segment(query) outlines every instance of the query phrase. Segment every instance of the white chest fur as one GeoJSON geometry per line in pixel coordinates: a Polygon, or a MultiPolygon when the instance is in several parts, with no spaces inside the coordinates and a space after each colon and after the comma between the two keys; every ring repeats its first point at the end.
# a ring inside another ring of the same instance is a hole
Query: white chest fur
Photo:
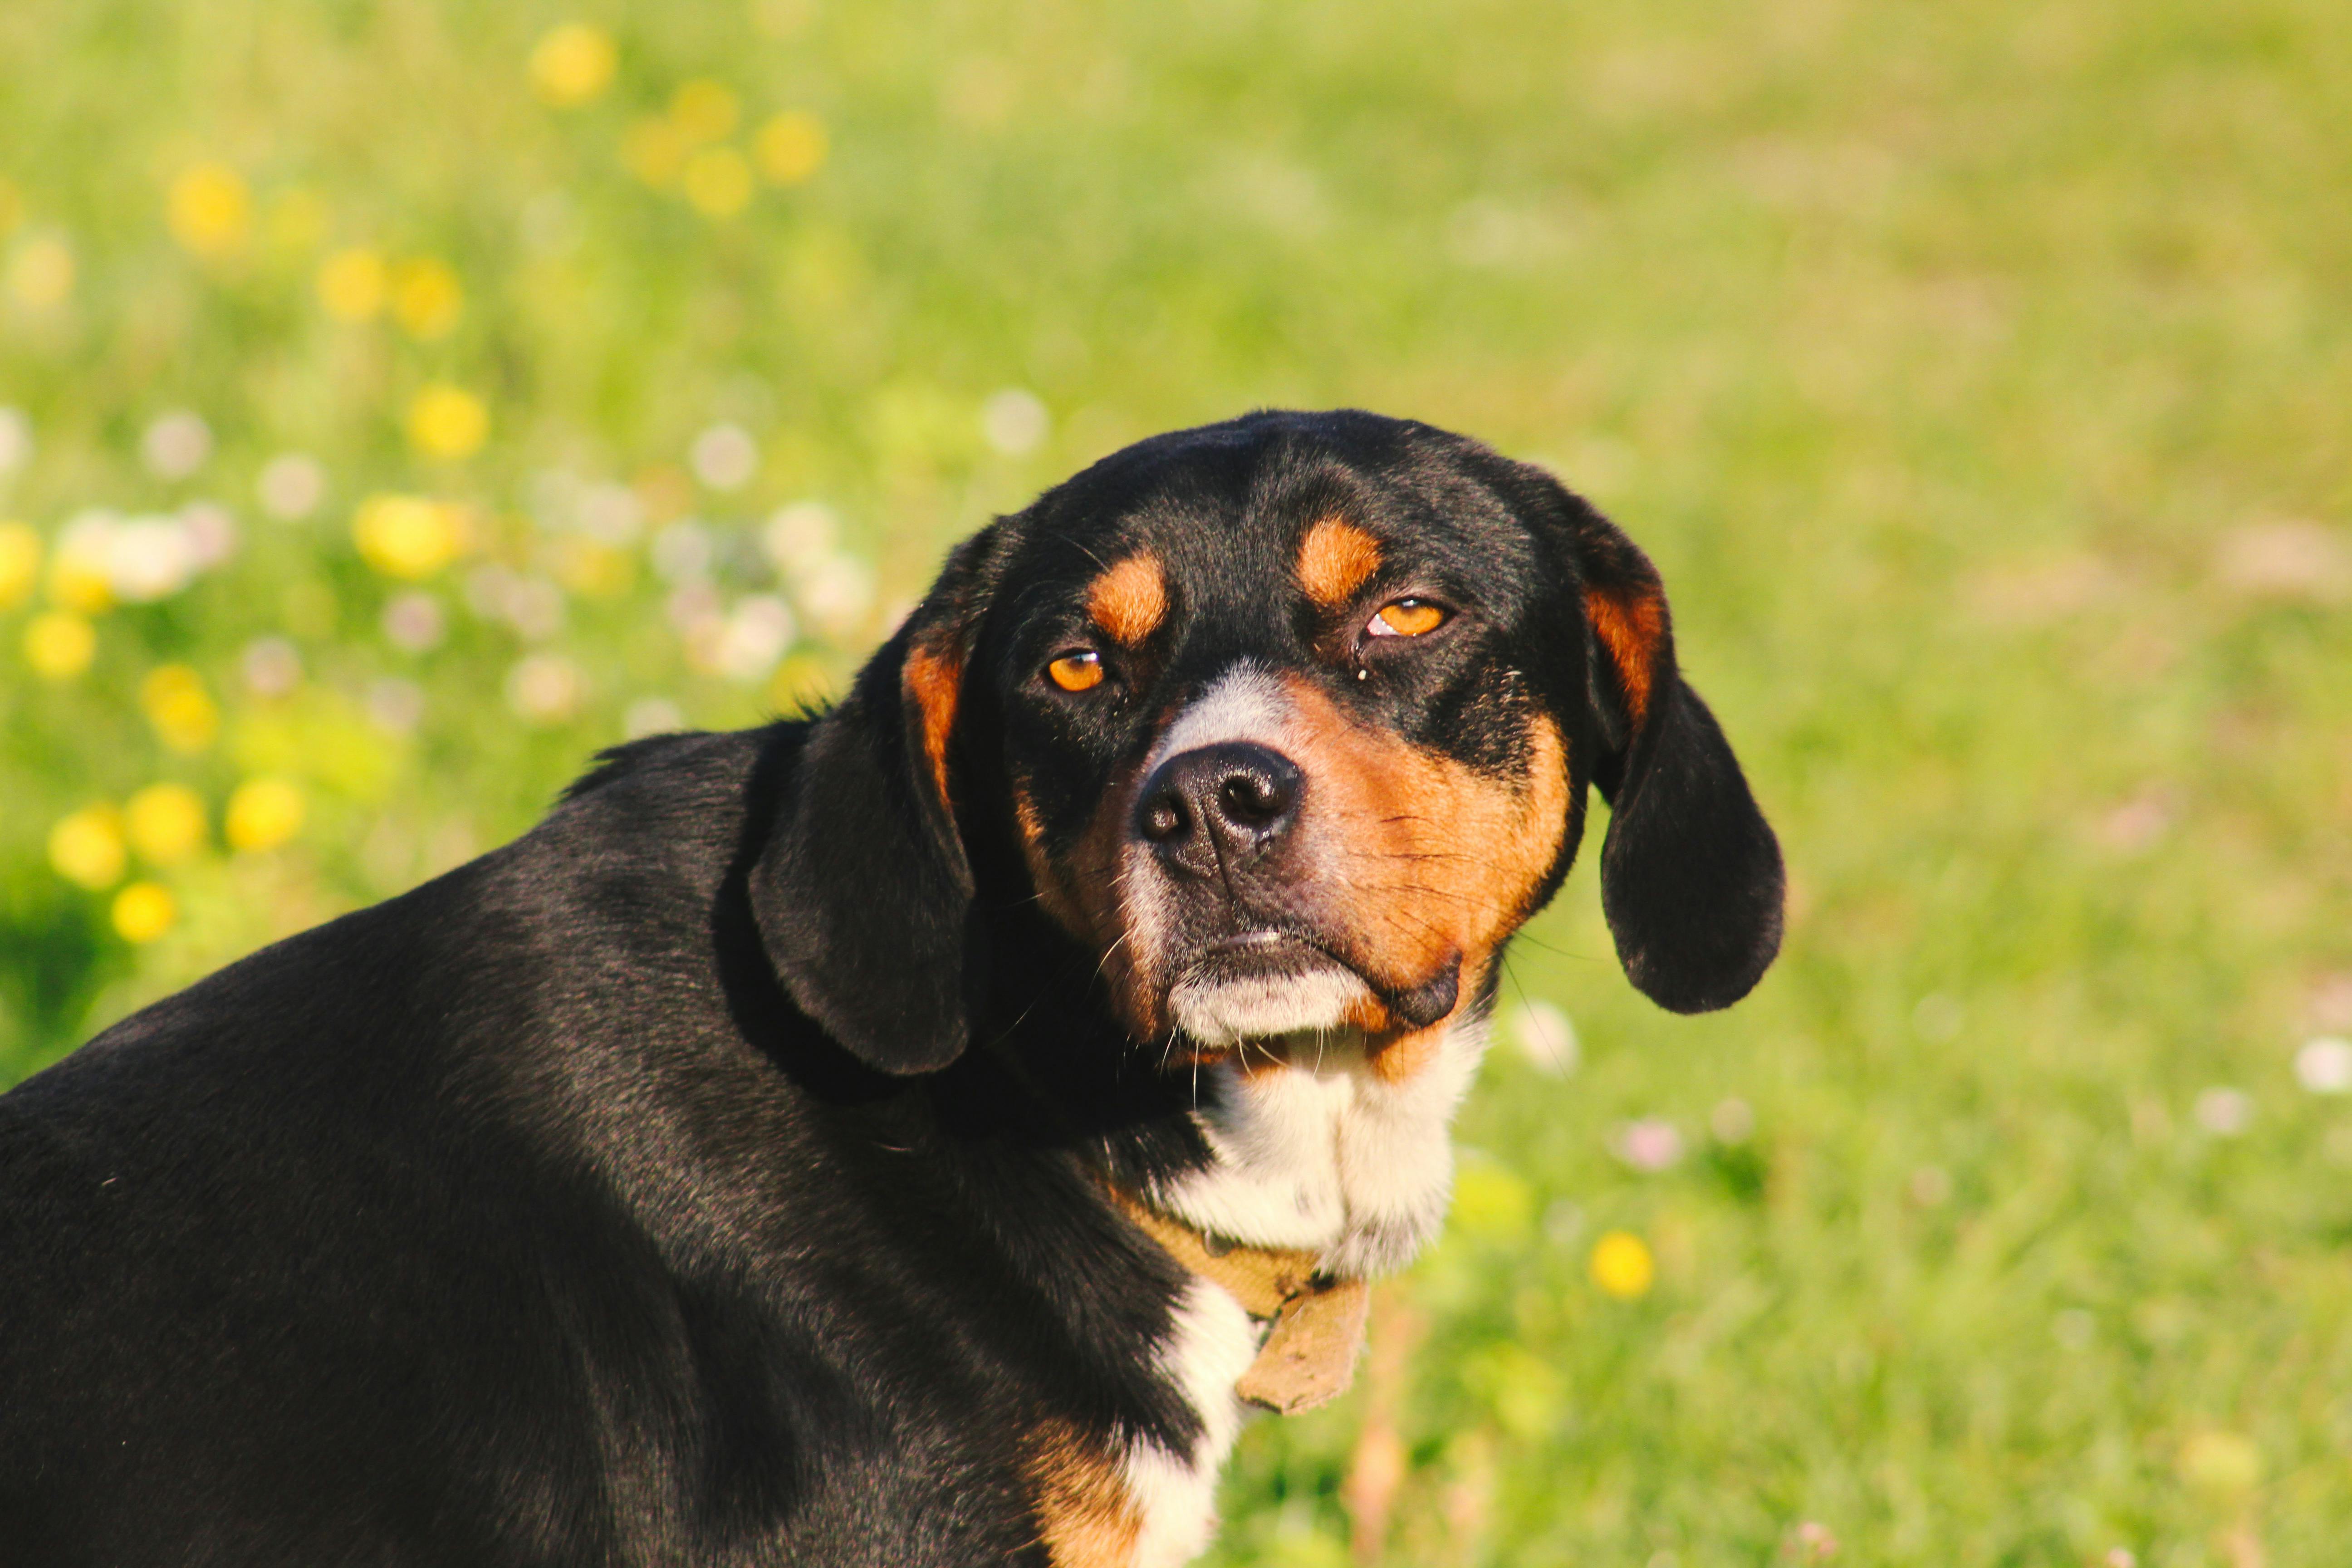
{"type": "Polygon", "coordinates": [[[1401,1082],[1388,1082],[1368,1067],[1359,1040],[1335,1035],[1318,1050],[1311,1040],[1289,1054],[1293,1065],[1245,1074],[1232,1061],[1213,1068],[1218,1082],[1195,1115],[1214,1153],[1214,1163],[1151,1194],[1157,1207],[1215,1235],[1262,1247],[1317,1250],[1327,1271],[1352,1278],[1391,1272],[1408,1263],[1441,1226],[1450,1195],[1453,1163],[1449,1126],[1485,1049],[1488,1025],[1476,1017],[1451,1027],[1428,1063],[1401,1082]]]}
{"type": "MultiPolygon", "coordinates": [[[[1293,1053],[1294,1066],[1244,1075],[1230,1063],[1215,1067],[1215,1092],[1195,1114],[1216,1158],[1213,1165],[1150,1194],[1153,1205],[1209,1233],[1255,1246],[1317,1251],[1329,1272],[1356,1278],[1392,1270],[1407,1263],[1441,1226],[1452,1187],[1451,1121],[1486,1047],[1486,1025],[1481,1018],[1454,1027],[1423,1068],[1402,1082],[1390,1083],[1368,1068],[1360,1039],[1330,1039],[1318,1058],[1311,1047],[1293,1053]]],[[[1233,1296],[1204,1279],[1190,1285],[1158,1356],[1163,1373],[1200,1415],[1202,1430],[1191,1453],[1176,1454],[1145,1439],[1135,1442],[1125,1462],[1127,1487],[1140,1521],[1132,1559],[1139,1568],[1173,1568],[1204,1551],[1214,1526],[1213,1488],[1241,1423],[1234,1386],[1256,1353],[1262,1332],[1233,1296]]]]}

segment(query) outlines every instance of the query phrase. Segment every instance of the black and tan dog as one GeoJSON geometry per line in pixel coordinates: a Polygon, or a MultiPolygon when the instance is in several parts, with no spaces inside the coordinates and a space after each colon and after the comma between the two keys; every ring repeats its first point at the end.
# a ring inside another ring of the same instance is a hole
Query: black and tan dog
{"type": "Polygon", "coordinates": [[[129,1020],[0,1100],[0,1562],[31,1564],[1178,1563],[1202,1549],[1244,1397],[1287,1408],[1343,1384],[1366,1277],[1403,1265],[1439,1228],[1450,1184],[1447,1124],[1480,1053],[1504,942],[1561,882],[1596,784],[1614,806],[1601,869],[1605,911],[1633,984],[1678,1012],[1723,1007],[1753,986],[1778,948],[1782,877],[1777,847],[1710,713],[1677,675],[1665,604],[1650,563],[1617,530],[1543,473],[1432,428],[1358,413],[1266,414],[1149,440],[1106,459],[959,548],[932,593],[831,712],[742,734],[664,736],[614,752],[530,836],[406,895],[268,949],[129,1020]]]}

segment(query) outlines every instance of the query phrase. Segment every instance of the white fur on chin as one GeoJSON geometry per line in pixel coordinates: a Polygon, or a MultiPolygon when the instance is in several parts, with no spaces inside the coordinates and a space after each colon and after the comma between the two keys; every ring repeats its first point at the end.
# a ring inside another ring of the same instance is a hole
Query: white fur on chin
{"type": "Polygon", "coordinates": [[[1284,1066],[1245,1072],[1240,1055],[1203,1068],[1214,1084],[1192,1113],[1213,1151],[1213,1163],[1154,1191],[1155,1206],[1205,1231],[1250,1245],[1316,1251],[1325,1271],[1346,1278],[1391,1273],[1408,1264],[1441,1228],[1450,1200],[1453,1160],[1449,1126],[1486,1048],[1488,1022],[1479,1016],[1447,1026],[1431,1062],[1402,1082],[1390,1082],[1370,1071],[1360,1032],[1348,1027],[1266,1030],[1212,1045],[1286,1035],[1284,1066]]]}

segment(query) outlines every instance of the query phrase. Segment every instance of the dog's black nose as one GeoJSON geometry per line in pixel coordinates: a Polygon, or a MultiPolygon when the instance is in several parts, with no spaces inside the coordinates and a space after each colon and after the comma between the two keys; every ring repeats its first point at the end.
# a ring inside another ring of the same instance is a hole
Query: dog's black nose
{"type": "Polygon", "coordinates": [[[1136,831],[1176,868],[1204,877],[1217,876],[1221,863],[1229,868],[1258,858],[1294,823],[1306,781],[1297,765],[1267,747],[1245,742],[1227,742],[1188,751],[1168,760],[1146,782],[1139,801],[1136,831]]]}

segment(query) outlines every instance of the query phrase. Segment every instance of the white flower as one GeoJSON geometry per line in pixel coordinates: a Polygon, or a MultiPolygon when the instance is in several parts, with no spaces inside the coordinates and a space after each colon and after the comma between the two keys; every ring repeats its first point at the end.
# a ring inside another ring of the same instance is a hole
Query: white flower
{"type": "Polygon", "coordinates": [[[874,600],[873,573],[860,559],[843,553],[834,553],[811,563],[797,578],[796,596],[814,622],[829,636],[843,639],[854,634],[862,624],[874,600]]]}
{"type": "Polygon", "coordinates": [[[1639,1171],[1653,1173],[1669,1168],[1679,1162],[1685,1150],[1681,1133],[1670,1123],[1657,1118],[1643,1118],[1621,1126],[1614,1141],[1614,1152],[1627,1164],[1639,1171]]]}
{"type": "Polygon", "coordinates": [[[736,680],[747,682],[761,679],[774,668],[792,640],[795,630],[791,611],[781,598],[772,595],[752,595],[741,600],[724,622],[709,661],[720,673],[736,680]]]}
{"type": "Polygon", "coordinates": [[[751,435],[736,423],[722,423],[709,427],[696,437],[689,450],[688,465],[701,483],[714,490],[728,491],[739,489],[751,479],[759,465],[759,451],[751,435]]]}
{"type": "Polygon", "coordinates": [[[387,677],[372,683],[366,695],[365,704],[371,719],[381,727],[394,733],[404,734],[413,731],[421,721],[425,705],[425,695],[414,682],[387,677]]]}
{"type": "Polygon", "coordinates": [[[574,712],[583,696],[583,681],[576,667],[562,655],[540,653],[526,657],[510,668],[505,683],[505,694],[511,710],[528,721],[543,724],[562,721],[574,712]]]}
{"type": "Polygon", "coordinates": [[[1525,1058],[1538,1069],[1554,1076],[1565,1076],[1577,1070],[1580,1058],[1580,1043],[1572,1023],[1559,1008],[1549,1003],[1538,1001],[1521,1005],[1509,1016],[1509,1033],[1525,1058]]]}
{"type": "Polygon", "coordinates": [[[176,517],[142,515],[113,525],[106,542],[106,579],[115,596],[125,603],[152,603],[170,596],[186,587],[197,570],[197,550],[185,524],[176,517]]]}
{"type": "Polygon", "coordinates": [[[285,696],[299,686],[303,673],[300,657],[293,643],[283,637],[273,637],[257,639],[247,645],[241,657],[240,665],[246,686],[257,695],[270,698],[285,696]]]}
{"type": "Polygon", "coordinates": [[[643,528],[642,506],[635,491],[622,484],[604,483],[588,487],[579,497],[572,521],[581,532],[600,542],[615,548],[634,543],[643,528]]]}
{"type": "Polygon", "coordinates": [[[325,468],[314,458],[302,453],[284,453],[272,458],[263,466],[257,479],[256,496],[266,514],[280,521],[298,521],[310,515],[323,500],[326,487],[325,468]]]}
{"type": "Polygon", "coordinates": [[[762,548],[777,572],[789,579],[796,578],[803,571],[832,552],[839,533],[838,518],[824,502],[803,500],[783,507],[772,515],[762,532],[762,548]]]}
{"type": "Polygon", "coordinates": [[[981,406],[982,434],[991,447],[1004,456],[1020,457],[1038,449],[1050,431],[1051,418],[1045,405],[1033,394],[1021,388],[1004,388],[989,396],[981,406]]]}
{"type": "Polygon", "coordinates": [[[2299,1082],[2311,1093],[2334,1095],[2352,1093],[2352,1040],[2336,1037],[2318,1037],[2308,1041],[2295,1053],[2294,1068],[2299,1082]]]}
{"type": "Polygon", "coordinates": [[[2193,1115],[2198,1123],[2215,1136],[2231,1137],[2243,1132],[2251,1122],[2254,1105],[2247,1094],[2234,1088],[2216,1087],[2207,1089],[2198,1095],[2193,1107],[2193,1115]]]}
{"type": "Polygon", "coordinates": [[[566,622],[566,600],[561,589],[551,580],[537,575],[510,577],[499,605],[499,614],[525,641],[542,641],[559,632],[566,622]]]}
{"type": "Polygon", "coordinates": [[[715,558],[715,545],[709,530],[697,521],[688,520],[673,522],[657,532],[651,542],[650,554],[655,570],[666,581],[675,584],[695,582],[709,575],[715,558]]]}
{"type": "Polygon", "coordinates": [[[685,718],[677,704],[665,698],[650,697],[633,701],[625,711],[623,721],[625,736],[631,741],[650,735],[669,732],[685,728],[685,718]]]}
{"type": "Polygon", "coordinates": [[[0,406],[0,477],[15,471],[30,459],[34,447],[33,429],[28,416],[18,408],[0,406]]]}
{"type": "Polygon", "coordinates": [[[384,636],[395,647],[408,653],[422,653],[438,645],[446,632],[446,618],[439,600],[426,592],[414,591],[400,594],[385,605],[381,622],[384,636]]]}
{"type": "Polygon", "coordinates": [[[235,551],[238,540],[236,521],[225,506],[211,500],[197,500],[182,507],[177,517],[185,530],[197,570],[209,571],[225,563],[235,551]]]}
{"type": "Polygon", "coordinates": [[[142,458],[148,468],[162,479],[176,479],[187,477],[204,465],[213,451],[213,436],[205,421],[193,411],[176,410],[160,416],[148,426],[142,438],[142,458]]]}

